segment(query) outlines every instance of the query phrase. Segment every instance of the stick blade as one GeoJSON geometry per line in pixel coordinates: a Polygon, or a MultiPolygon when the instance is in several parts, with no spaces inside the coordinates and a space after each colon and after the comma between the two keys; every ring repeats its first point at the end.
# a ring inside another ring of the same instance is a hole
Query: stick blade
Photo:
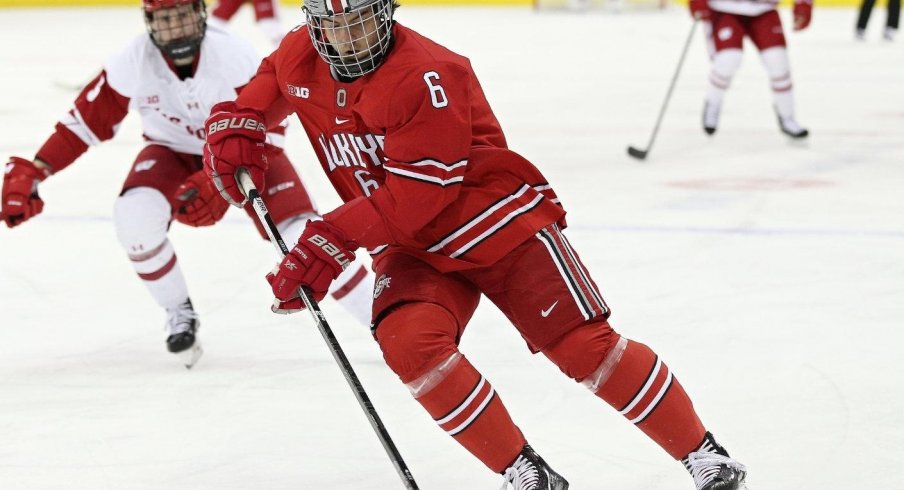
{"type": "Polygon", "coordinates": [[[630,156],[640,160],[645,160],[647,156],[648,152],[645,150],[641,150],[636,148],[632,146],[628,146],[627,152],[630,156]]]}

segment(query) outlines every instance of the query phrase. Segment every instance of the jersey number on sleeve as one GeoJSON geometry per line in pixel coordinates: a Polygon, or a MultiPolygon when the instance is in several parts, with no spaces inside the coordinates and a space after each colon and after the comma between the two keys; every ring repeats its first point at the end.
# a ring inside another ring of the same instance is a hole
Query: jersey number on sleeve
{"type": "Polygon", "coordinates": [[[434,71],[431,71],[424,74],[423,78],[430,91],[432,105],[436,108],[443,108],[448,106],[448,100],[442,85],[434,84],[433,80],[440,80],[439,74],[434,71]]]}

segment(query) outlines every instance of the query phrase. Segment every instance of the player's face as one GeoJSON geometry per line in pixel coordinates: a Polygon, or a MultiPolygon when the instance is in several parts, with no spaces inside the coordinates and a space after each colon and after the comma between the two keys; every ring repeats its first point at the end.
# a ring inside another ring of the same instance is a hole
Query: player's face
{"type": "Polygon", "coordinates": [[[371,8],[352,13],[336,15],[322,20],[321,28],[327,41],[344,62],[353,63],[365,60],[371,57],[375,48],[379,45],[381,36],[380,27],[377,17],[371,8]]]}
{"type": "Polygon", "coordinates": [[[199,30],[198,15],[193,5],[187,4],[155,11],[151,15],[150,24],[159,43],[164,44],[177,40],[193,37],[200,34],[199,30]]]}

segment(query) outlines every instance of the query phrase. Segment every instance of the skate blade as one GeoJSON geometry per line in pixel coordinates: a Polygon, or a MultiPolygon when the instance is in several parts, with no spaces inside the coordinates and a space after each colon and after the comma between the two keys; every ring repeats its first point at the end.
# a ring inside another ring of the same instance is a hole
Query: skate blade
{"type": "Polygon", "coordinates": [[[191,369],[203,354],[203,350],[199,341],[197,339],[192,347],[183,351],[174,354],[177,356],[187,369],[191,369]]]}

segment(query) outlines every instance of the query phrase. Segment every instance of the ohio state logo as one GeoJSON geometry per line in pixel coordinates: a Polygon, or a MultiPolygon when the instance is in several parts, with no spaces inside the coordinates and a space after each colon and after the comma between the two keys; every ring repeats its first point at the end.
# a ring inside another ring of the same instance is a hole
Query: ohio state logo
{"type": "Polygon", "coordinates": [[[386,289],[390,287],[391,277],[387,276],[386,274],[382,274],[375,283],[373,298],[376,300],[382,293],[386,289]]]}

